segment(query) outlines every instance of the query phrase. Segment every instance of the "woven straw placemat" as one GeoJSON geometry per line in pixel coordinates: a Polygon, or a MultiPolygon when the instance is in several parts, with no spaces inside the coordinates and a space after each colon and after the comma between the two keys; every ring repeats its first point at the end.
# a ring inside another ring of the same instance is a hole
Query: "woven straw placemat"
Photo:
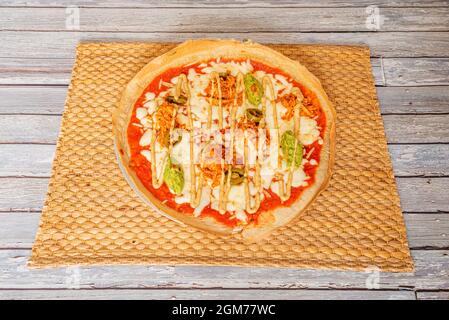
{"type": "Polygon", "coordinates": [[[272,45],[272,47],[293,59],[297,59],[319,78],[337,110],[337,141],[334,173],[329,186],[303,216],[287,226],[280,228],[260,243],[248,244],[231,237],[221,237],[178,224],[152,211],[140,201],[122,177],[115,158],[111,125],[111,115],[125,86],[140,69],[153,58],[173,48],[174,44],[149,43],[86,43],[78,46],[49,186],[40,224],[29,265],[33,267],[98,264],[186,264],[348,269],[359,270],[375,266],[385,271],[413,271],[413,265],[407,244],[406,233],[388,152],[371,70],[369,49],[364,47],[305,45],[272,45]]]}

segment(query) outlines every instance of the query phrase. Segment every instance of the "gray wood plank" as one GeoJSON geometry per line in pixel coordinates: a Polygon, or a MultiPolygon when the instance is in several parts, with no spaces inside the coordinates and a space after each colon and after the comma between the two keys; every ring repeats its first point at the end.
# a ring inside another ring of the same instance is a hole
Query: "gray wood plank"
{"type": "MultiPolygon", "coordinates": [[[[405,178],[397,177],[396,181],[401,201],[402,210],[406,212],[449,212],[449,197],[447,197],[447,187],[449,184],[449,178],[405,178]]],[[[46,194],[48,182],[48,178],[0,178],[0,211],[40,211],[46,194]]]]}
{"type": "Polygon", "coordinates": [[[449,144],[434,144],[430,145],[389,145],[388,147],[393,165],[394,172],[396,176],[449,176],[449,144]]]}
{"type": "Polygon", "coordinates": [[[40,212],[28,213],[17,213],[19,212],[10,213],[2,212],[0,215],[1,219],[0,226],[0,249],[11,248],[22,248],[31,249],[39,223],[40,216],[40,212]]]}
{"type": "Polygon", "coordinates": [[[449,291],[441,291],[437,292],[418,292],[416,293],[418,300],[449,300],[449,291]]]}
{"type": "Polygon", "coordinates": [[[49,179],[47,178],[0,178],[0,211],[39,211],[42,209],[43,203],[45,197],[49,179]]]}
{"type": "Polygon", "coordinates": [[[396,59],[383,59],[384,72],[387,86],[411,86],[434,85],[449,85],[449,58],[416,59],[402,58],[398,58],[396,59]]]}
{"type": "Polygon", "coordinates": [[[5,300],[15,300],[30,299],[43,300],[47,299],[56,300],[63,300],[67,299],[72,300],[92,300],[105,299],[132,300],[136,299],[143,300],[176,300],[180,299],[185,300],[219,300],[223,299],[230,300],[311,300],[315,299],[324,300],[415,300],[415,294],[410,291],[357,290],[225,290],[215,289],[183,290],[145,289],[131,290],[127,289],[123,290],[106,289],[94,290],[87,290],[83,289],[77,290],[0,290],[0,299],[5,300]]]}
{"type": "Polygon", "coordinates": [[[0,57],[43,58],[74,58],[76,44],[82,41],[127,41],[180,42],[188,39],[209,38],[218,38],[251,39],[256,42],[267,43],[323,43],[341,45],[368,45],[371,50],[371,56],[376,57],[447,57],[449,53],[449,34],[445,32],[382,32],[328,33],[323,32],[315,33],[304,32],[276,33],[263,32],[221,33],[153,33],[149,32],[141,33],[106,32],[12,32],[3,32],[0,41],[0,57]]]}
{"type": "MultiPolygon", "coordinates": [[[[449,113],[449,87],[441,86],[428,86],[426,87],[377,87],[378,98],[382,114],[422,114],[429,113],[433,114],[442,113],[449,113]]],[[[62,115],[67,90],[67,86],[10,86],[0,87],[0,114],[41,114],[62,115]]]]}
{"type": "Polygon", "coordinates": [[[0,85],[0,114],[38,114],[61,115],[63,111],[67,92],[67,86],[11,86],[1,87],[0,85]]]}
{"type": "Polygon", "coordinates": [[[21,144],[18,145],[14,144],[0,144],[0,177],[9,177],[13,176],[18,177],[50,177],[51,167],[56,147],[56,145],[43,145],[21,144]]]}
{"type": "Polygon", "coordinates": [[[375,5],[385,7],[429,7],[446,6],[448,1],[442,0],[429,0],[423,1],[409,0],[359,0],[355,1],[333,0],[316,1],[312,0],[299,1],[293,0],[266,1],[258,0],[238,0],[234,1],[212,0],[202,0],[198,1],[184,0],[171,0],[167,1],[155,0],[129,0],[125,2],[118,0],[80,0],[76,1],[68,0],[3,0],[1,6],[8,7],[6,6],[43,7],[64,7],[76,4],[81,7],[130,7],[141,8],[164,7],[206,7],[210,8],[221,7],[284,7],[295,8],[318,7],[363,7],[375,4],[375,5]]]}
{"type": "Polygon", "coordinates": [[[407,232],[410,248],[436,248],[449,249],[449,214],[428,214],[424,213],[422,214],[405,214],[404,216],[407,228],[407,232]]]}
{"type": "MultiPolygon", "coordinates": [[[[449,58],[383,58],[382,61],[378,58],[371,59],[373,73],[376,85],[381,86],[444,86],[449,85],[449,58]],[[385,77],[382,74],[384,71],[385,77]]],[[[8,84],[58,85],[67,85],[69,82],[73,60],[68,58],[54,59],[44,59],[32,58],[28,59],[14,58],[0,58],[0,85],[8,84]]]]}
{"type": "Polygon", "coordinates": [[[35,85],[68,85],[70,78],[71,71],[73,63],[73,59],[36,59],[4,58],[0,58],[0,85],[9,84],[26,85],[30,84],[35,85]]]}
{"type": "Polygon", "coordinates": [[[447,189],[448,184],[449,186],[449,178],[396,178],[396,181],[401,202],[402,211],[415,212],[449,212],[449,199],[447,189]]]}
{"type": "MultiPolygon", "coordinates": [[[[408,235],[409,247],[417,249],[421,248],[432,249],[445,249],[449,248],[449,214],[442,214],[423,213],[419,214],[404,214],[408,235]]],[[[22,213],[24,212],[4,212],[0,214],[1,219],[0,226],[0,249],[9,249],[13,248],[30,249],[34,241],[35,234],[39,223],[40,212],[22,213]]]]}
{"type": "MultiPolygon", "coordinates": [[[[393,165],[395,176],[449,176],[449,144],[413,145],[404,145],[389,145],[389,149],[393,165]]],[[[55,145],[14,144],[0,144],[0,177],[49,177],[55,149],[55,145]]]]}
{"type": "Polygon", "coordinates": [[[391,143],[449,143],[449,115],[445,114],[446,115],[384,115],[383,118],[384,126],[388,142],[391,143]]]}
{"type": "MultiPolygon", "coordinates": [[[[73,59],[63,58],[59,59],[21,58],[0,58],[0,85],[68,85],[70,80],[70,76],[73,63],[73,59]]],[[[376,85],[383,86],[386,84],[383,77],[381,63],[379,59],[373,57],[372,62],[372,69],[376,85]]]]}
{"type": "MultiPolygon", "coordinates": [[[[386,135],[389,143],[449,143],[449,114],[438,114],[436,115],[384,115],[383,118],[386,135]]],[[[0,119],[0,143],[55,143],[59,129],[61,117],[54,115],[3,115],[0,119]]]]}
{"type": "MultiPolygon", "coordinates": [[[[82,289],[145,288],[152,289],[215,288],[239,289],[243,288],[258,289],[262,288],[279,289],[366,289],[366,281],[374,273],[360,272],[350,272],[323,270],[324,271],[270,268],[219,267],[181,266],[112,266],[29,269],[25,266],[29,255],[29,250],[0,250],[0,289],[28,289],[69,288],[75,286],[82,289]]],[[[434,290],[445,289],[449,287],[449,250],[411,250],[416,266],[416,273],[379,273],[379,289],[384,290],[395,289],[421,289],[434,290]]]]}
{"type": "Polygon", "coordinates": [[[61,116],[41,115],[4,115],[0,117],[0,143],[50,143],[55,144],[59,130],[61,120],[61,116]]]}
{"type": "Polygon", "coordinates": [[[431,113],[449,113],[449,87],[439,86],[432,86],[428,87],[378,87],[377,92],[382,114],[431,113]]]}
{"type": "MultiPolygon", "coordinates": [[[[356,8],[337,7],[328,9],[311,7],[298,10],[292,10],[288,8],[260,8],[256,10],[249,8],[222,8],[218,10],[203,8],[150,8],[136,9],[122,8],[118,9],[104,8],[80,8],[80,31],[160,32],[239,32],[244,24],[246,32],[328,31],[371,31],[366,22],[370,14],[366,7],[356,8]]],[[[449,31],[449,7],[440,8],[410,8],[406,10],[399,8],[382,8],[380,12],[382,19],[381,31],[449,31]]],[[[62,31],[72,28],[66,26],[68,14],[64,8],[3,8],[0,17],[0,30],[9,31],[13,30],[20,31],[30,30],[37,31],[62,31]]]]}
{"type": "MultiPolygon", "coordinates": [[[[65,58],[57,59],[47,59],[33,58],[29,59],[15,58],[0,58],[0,85],[69,85],[71,71],[74,60],[65,58]]],[[[373,58],[372,63],[373,72],[375,79],[376,85],[385,85],[384,79],[382,75],[381,64],[379,59],[373,58]]]]}

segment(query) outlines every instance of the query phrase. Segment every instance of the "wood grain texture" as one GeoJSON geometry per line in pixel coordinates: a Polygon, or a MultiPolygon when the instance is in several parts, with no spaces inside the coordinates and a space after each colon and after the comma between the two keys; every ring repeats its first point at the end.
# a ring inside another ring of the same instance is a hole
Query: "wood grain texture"
{"type": "Polygon", "coordinates": [[[449,184],[449,178],[396,178],[397,186],[401,201],[401,206],[403,211],[416,212],[449,212],[449,198],[447,195],[447,187],[449,184]]]}
{"type": "Polygon", "coordinates": [[[446,115],[419,115],[415,116],[393,115],[387,115],[383,116],[384,126],[388,142],[391,143],[449,143],[449,115],[445,114],[446,115]]]}
{"type": "Polygon", "coordinates": [[[377,87],[377,93],[382,114],[401,114],[440,113],[449,113],[449,87],[439,86],[431,86],[427,87],[377,87]]]}
{"type": "Polygon", "coordinates": [[[384,68],[386,83],[387,86],[411,86],[434,85],[449,85],[449,59],[447,58],[418,59],[404,58],[399,58],[397,59],[384,59],[382,60],[384,68]]]}
{"type": "MultiPolygon", "coordinates": [[[[78,288],[114,289],[145,288],[151,289],[174,288],[193,288],[202,289],[213,288],[240,289],[244,288],[255,289],[263,288],[272,289],[301,289],[305,288],[314,289],[366,289],[366,279],[372,273],[360,272],[347,272],[339,271],[267,268],[223,267],[179,266],[108,266],[35,269],[27,269],[26,264],[29,254],[29,250],[0,250],[0,289],[40,289],[55,288],[62,289],[73,285],[73,280],[79,278],[78,288]]],[[[380,290],[410,290],[419,289],[437,290],[449,287],[449,250],[412,250],[412,255],[415,262],[416,271],[412,273],[380,273],[379,286],[380,290]]]]}
{"type": "MultiPolygon", "coordinates": [[[[404,145],[389,145],[389,149],[393,164],[395,176],[449,176],[449,144],[411,145],[404,145]]],[[[0,177],[49,177],[56,145],[16,144],[0,144],[0,177]]]]}
{"type": "Polygon", "coordinates": [[[67,86],[9,86],[5,87],[0,87],[0,114],[36,114],[61,115],[63,111],[67,92],[67,86]]]}
{"type": "Polygon", "coordinates": [[[337,33],[320,32],[316,33],[304,32],[280,32],[273,33],[265,32],[241,32],[231,33],[189,32],[177,33],[163,33],[147,32],[141,33],[117,32],[71,32],[67,31],[49,32],[27,32],[5,31],[0,38],[0,57],[10,57],[13,50],[15,57],[26,58],[68,58],[73,59],[75,55],[75,47],[79,42],[96,41],[137,41],[160,42],[180,42],[188,39],[209,38],[230,38],[242,40],[247,39],[263,43],[318,43],[342,45],[369,45],[372,57],[449,57],[449,35],[445,32],[359,32],[337,33]]]}
{"type": "MultiPolygon", "coordinates": [[[[372,58],[372,72],[377,86],[442,86],[449,85],[449,58],[372,58]]],[[[68,85],[73,61],[74,60],[66,58],[56,59],[43,59],[33,58],[29,59],[13,58],[0,58],[0,85],[9,85],[13,84],[18,85],[68,85]]]]}
{"type": "Polygon", "coordinates": [[[54,144],[57,138],[60,126],[61,116],[23,115],[4,115],[0,117],[0,143],[49,143],[54,144]]]}
{"type": "MultiPolygon", "coordinates": [[[[449,248],[449,214],[439,214],[423,213],[421,214],[405,214],[405,220],[408,232],[408,240],[411,248],[420,249],[418,248],[435,249],[445,249],[449,248]]],[[[40,212],[4,212],[0,214],[2,221],[0,225],[0,249],[9,249],[13,248],[30,249],[34,241],[35,234],[39,222],[40,212]]]]}
{"type": "MultiPolygon", "coordinates": [[[[23,58],[0,58],[0,85],[68,85],[70,81],[70,76],[72,67],[74,60],[66,58],[56,59],[45,59],[33,58],[29,59],[23,58]]],[[[386,85],[382,73],[381,63],[379,59],[374,58],[372,62],[373,74],[377,85],[386,85]]]]}
{"type": "Polygon", "coordinates": [[[405,214],[404,216],[407,228],[407,234],[410,246],[413,248],[434,248],[449,249],[449,214],[425,214],[405,214]]]}
{"type": "MultiPolygon", "coordinates": [[[[449,143],[449,114],[437,114],[435,115],[416,115],[412,116],[406,115],[384,115],[383,120],[388,143],[449,143]]],[[[59,130],[61,117],[56,115],[13,115],[0,116],[0,143],[55,143],[59,130]]]]}
{"type": "Polygon", "coordinates": [[[50,177],[51,167],[54,156],[56,145],[10,144],[0,144],[0,177],[9,177],[13,176],[18,177],[50,177]]]}
{"type": "Polygon", "coordinates": [[[438,292],[418,292],[416,293],[418,300],[449,300],[449,291],[442,291],[438,292]]]}
{"type": "Polygon", "coordinates": [[[5,84],[30,85],[68,85],[70,79],[70,75],[73,63],[72,59],[31,59],[9,58],[0,58],[0,86],[5,84]]]}
{"type": "Polygon", "coordinates": [[[70,290],[0,290],[0,299],[13,299],[18,300],[27,299],[46,300],[44,299],[61,300],[67,299],[80,300],[111,299],[112,300],[132,300],[136,299],[143,300],[161,299],[168,300],[200,300],[204,299],[209,300],[253,300],[256,296],[261,300],[309,300],[313,299],[328,300],[415,300],[415,293],[408,291],[361,290],[249,290],[222,290],[218,289],[196,290],[175,290],[153,289],[123,290],[104,289],[96,290],[70,290]]]}
{"type": "Polygon", "coordinates": [[[417,299],[449,299],[449,254],[448,250],[449,199],[447,195],[449,158],[448,131],[449,117],[449,0],[414,1],[408,0],[349,1],[345,0],[266,1],[180,0],[132,0],[124,2],[120,0],[3,0],[0,4],[0,142],[19,144],[0,144],[0,211],[38,211],[34,212],[0,212],[0,299],[61,298],[145,298],[256,298],[390,299],[414,299],[416,293],[417,299]],[[38,222],[48,183],[48,175],[75,52],[74,48],[79,41],[177,41],[204,37],[248,39],[264,43],[305,43],[364,44],[370,46],[375,79],[382,112],[395,174],[402,176],[396,179],[407,226],[409,242],[412,247],[417,270],[414,274],[380,274],[380,290],[365,290],[366,273],[328,271],[230,268],[212,267],[97,267],[81,268],[81,290],[66,290],[72,283],[74,271],[69,269],[27,270],[25,264],[38,222]],[[373,4],[380,7],[380,14],[386,19],[377,33],[368,30],[365,23],[368,15],[366,7],[373,4]],[[66,7],[75,4],[81,7],[81,31],[67,30],[65,24],[67,16],[66,7]],[[29,143],[50,143],[46,145],[20,144],[29,143]]]}
{"type": "MultiPolygon", "coordinates": [[[[238,0],[234,1],[214,0],[201,0],[197,1],[183,0],[171,0],[167,1],[153,0],[129,0],[125,2],[127,7],[143,8],[162,7],[194,7],[205,8],[228,7],[276,7],[302,8],[311,7],[363,7],[371,5],[375,5],[385,7],[429,7],[446,6],[448,1],[442,0],[429,0],[423,1],[409,0],[378,0],[374,1],[370,0],[344,1],[346,0],[325,0],[321,1],[307,0],[302,1],[290,0],[262,1],[264,0],[238,0]]],[[[79,0],[75,1],[69,0],[3,0],[0,6],[49,7],[64,7],[75,4],[81,7],[124,7],[123,1],[117,0],[79,0]]]]}
{"type": "MultiPolygon", "coordinates": [[[[239,32],[244,24],[246,32],[277,32],[350,31],[371,31],[365,22],[371,13],[365,7],[353,8],[338,7],[327,9],[312,7],[299,10],[292,10],[288,8],[259,8],[255,11],[251,8],[221,8],[217,10],[210,10],[206,8],[148,8],[138,9],[122,8],[118,9],[110,8],[79,8],[80,31],[164,32],[239,32]]],[[[383,8],[379,11],[383,18],[380,31],[449,31],[449,7],[440,8],[409,8],[405,10],[398,8],[383,8]]],[[[66,27],[67,18],[71,13],[64,8],[3,8],[0,17],[0,31],[63,31],[73,27],[66,27]]]]}
{"type": "Polygon", "coordinates": [[[0,211],[41,211],[47,190],[49,179],[47,178],[0,178],[0,211]]]}
{"type": "Polygon", "coordinates": [[[412,145],[389,145],[388,147],[393,165],[394,172],[396,176],[449,176],[449,144],[416,145],[410,144],[412,145]]]}
{"type": "MultiPolygon", "coordinates": [[[[441,86],[425,86],[423,87],[377,87],[377,93],[382,114],[424,114],[429,113],[433,114],[444,113],[449,113],[449,87],[441,86]]],[[[0,87],[0,114],[40,114],[61,115],[63,111],[67,90],[67,86],[18,86],[12,86],[0,87]]]]}
{"type": "Polygon", "coordinates": [[[0,249],[22,248],[31,249],[39,223],[40,216],[40,212],[32,213],[17,213],[19,212],[10,213],[2,212],[0,215],[2,221],[0,224],[0,249]]]}
{"type": "MultiPolygon", "coordinates": [[[[447,185],[449,185],[449,178],[405,178],[397,177],[396,181],[401,201],[402,210],[406,212],[449,212],[449,197],[447,197],[447,185]]],[[[48,178],[0,178],[0,211],[41,211],[48,184],[48,178]]]]}

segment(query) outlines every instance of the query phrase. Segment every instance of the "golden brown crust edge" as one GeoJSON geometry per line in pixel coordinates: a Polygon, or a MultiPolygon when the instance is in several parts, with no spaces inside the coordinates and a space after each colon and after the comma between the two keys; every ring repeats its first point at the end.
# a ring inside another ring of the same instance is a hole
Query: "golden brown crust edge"
{"type": "Polygon", "coordinates": [[[313,201],[328,185],[334,160],[335,146],[335,125],[336,113],[321,85],[320,81],[303,66],[299,62],[291,60],[273,49],[251,42],[244,43],[234,40],[206,40],[189,40],[151,61],[132,79],[125,89],[123,95],[113,116],[113,126],[114,140],[120,167],[129,183],[141,198],[148,204],[164,215],[171,219],[188,224],[205,231],[222,234],[231,234],[233,229],[216,221],[212,218],[197,218],[177,211],[164,205],[158,200],[145,188],[129,165],[129,150],[126,133],[131,114],[136,101],[153,78],[168,69],[197,61],[201,61],[219,57],[236,58],[251,58],[281,69],[311,90],[316,94],[326,115],[326,125],[320,162],[316,174],[315,184],[305,190],[301,197],[290,207],[277,208],[271,211],[264,212],[257,226],[251,225],[246,226],[241,235],[245,240],[256,241],[264,237],[277,228],[288,223],[296,217],[301,215],[313,201]]]}

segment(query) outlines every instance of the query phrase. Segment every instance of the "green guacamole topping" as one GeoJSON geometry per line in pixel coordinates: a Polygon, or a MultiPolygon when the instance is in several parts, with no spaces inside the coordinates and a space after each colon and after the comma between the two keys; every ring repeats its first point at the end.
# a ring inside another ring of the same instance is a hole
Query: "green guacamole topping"
{"type": "Polygon", "coordinates": [[[246,95],[248,100],[252,105],[257,106],[261,103],[261,99],[263,95],[263,88],[261,84],[252,74],[249,73],[244,76],[244,82],[246,95]]]}
{"type": "Polygon", "coordinates": [[[164,181],[171,191],[178,195],[181,194],[184,186],[184,176],[182,167],[180,165],[174,164],[172,163],[170,158],[168,158],[167,163],[165,167],[163,176],[164,180],[164,181]]]}
{"type": "Polygon", "coordinates": [[[295,157],[294,155],[295,141],[296,139],[293,132],[290,129],[282,134],[281,141],[281,146],[283,154],[286,160],[288,165],[292,165],[293,157],[295,160],[295,167],[299,167],[301,165],[303,156],[303,148],[302,144],[298,141],[295,157]]]}

